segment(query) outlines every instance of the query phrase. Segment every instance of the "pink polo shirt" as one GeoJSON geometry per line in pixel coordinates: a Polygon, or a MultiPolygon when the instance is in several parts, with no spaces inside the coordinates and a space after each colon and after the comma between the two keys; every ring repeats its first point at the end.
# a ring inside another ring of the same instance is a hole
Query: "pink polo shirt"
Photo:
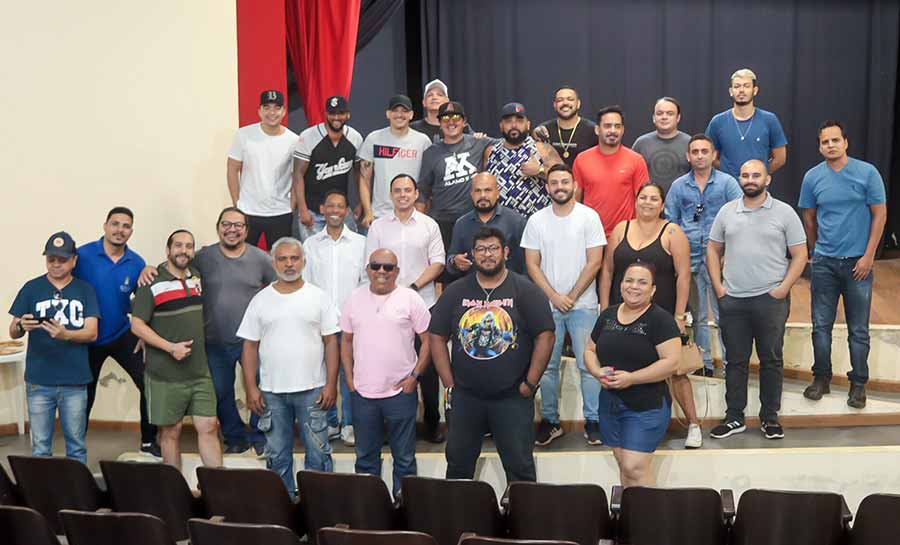
{"type": "Polygon", "coordinates": [[[417,363],[417,355],[414,348],[414,335],[427,331],[430,320],[430,313],[425,303],[418,293],[406,287],[398,287],[385,296],[372,293],[368,284],[355,289],[345,302],[341,312],[340,325],[342,331],[353,334],[353,374],[354,386],[360,395],[367,398],[384,398],[394,396],[401,391],[393,386],[411,373],[417,363]]]}

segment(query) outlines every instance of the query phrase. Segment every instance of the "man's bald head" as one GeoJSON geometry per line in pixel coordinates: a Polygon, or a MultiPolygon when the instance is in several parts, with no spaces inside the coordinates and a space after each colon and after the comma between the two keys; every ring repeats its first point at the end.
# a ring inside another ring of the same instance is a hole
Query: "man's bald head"
{"type": "Polygon", "coordinates": [[[473,205],[477,212],[484,213],[492,212],[496,206],[499,198],[499,187],[497,179],[494,175],[488,172],[480,172],[472,177],[470,191],[470,195],[472,199],[473,205]]]}
{"type": "Polygon", "coordinates": [[[380,248],[373,251],[369,259],[369,263],[384,263],[396,265],[398,263],[397,258],[393,251],[384,248],[380,248]]]}
{"type": "Polygon", "coordinates": [[[766,164],[762,161],[757,159],[752,159],[747,161],[741,166],[739,178],[739,182],[746,197],[754,198],[764,193],[771,181],[771,177],[768,173],[766,164]]]}

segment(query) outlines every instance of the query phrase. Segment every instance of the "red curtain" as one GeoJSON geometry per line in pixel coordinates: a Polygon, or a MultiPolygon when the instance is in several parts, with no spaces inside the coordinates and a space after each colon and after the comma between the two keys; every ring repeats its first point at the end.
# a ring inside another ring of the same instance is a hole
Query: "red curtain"
{"type": "Polygon", "coordinates": [[[310,126],[324,121],[325,98],[332,95],[348,96],[350,92],[361,0],[285,0],[287,40],[290,56],[307,119],[310,126]]]}
{"type": "MultiPolygon", "coordinates": [[[[244,126],[259,121],[258,109],[260,93],[268,89],[281,90],[287,97],[287,62],[284,45],[285,41],[285,13],[283,0],[236,0],[237,28],[237,53],[239,116],[239,125],[244,126]]],[[[287,124],[286,116],[283,124],[287,124]]]]}

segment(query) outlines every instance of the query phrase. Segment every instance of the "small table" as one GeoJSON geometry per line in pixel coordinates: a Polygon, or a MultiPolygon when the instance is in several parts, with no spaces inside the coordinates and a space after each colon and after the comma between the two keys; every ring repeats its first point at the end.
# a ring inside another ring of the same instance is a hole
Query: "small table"
{"type": "Polygon", "coordinates": [[[0,355],[0,364],[12,364],[15,369],[15,399],[14,401],[16,413],[18,434],[21,435],[25,433],[25,426],[26,402],[24,376],[24,372],[26,351],[24,350],[13,354],[0,355]]]}

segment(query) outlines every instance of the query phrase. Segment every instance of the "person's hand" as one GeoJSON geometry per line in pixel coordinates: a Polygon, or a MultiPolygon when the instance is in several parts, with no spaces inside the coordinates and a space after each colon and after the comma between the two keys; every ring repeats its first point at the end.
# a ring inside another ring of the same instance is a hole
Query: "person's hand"
{"type": "Polygon", "coordinates": [[[365,213],[363,218],[360,222],[360,225],[365,228],[371,227],[370,226],[374,220],[374,216],[372,212],[368,212],[366,213],[365,213]]]}
{"type": "Polygon", "coordinates": [[[52,319],[40,323],[39,327],[47,332],[51,338],[64,341],[68,339],[70,334],[68,330],[58,322],[52,319]]]}
{"type": "Polygon", "coordinates": [[[608,379],[612,376],[614,372],[614,368],[611,366],[601,366],[599,371],[599,375],[593,375],[600,383],[603,388],[608,388],[608,379]]]}
{"type": "Polygon", "coordinates": [[[28,313],[20,317],[20,322],[25,331],[28,332],[40,328],[40,323],[32,314],[28,313]]]}
{"type": "Polygon", "coordinates": [[[554,307],[558,309],[560,312],[565,313],[569,312],[574,306],[574,302],[571,298],[566,295],[562,295],[557,293],[557,294],[551,297],[550,300],[554,307]]]}
{"type": "Polygon", "coordinates": [[[521,165],[520,169],[521,173],[525,176],[532,177],[540,175],[541,165],[536,152],[526,162],[521,165]]]}
{"type": "Polygon", "coordinates": [[[519,385],[518,389],[521,396],[527,398],[532,398],[536,392],[532,392],[531,388],[526,385],[524,381],[519,385]]]}
{"type": "Polygon", "coordinates": [[[265,402],[262,393],[256,385],[249,385],[246,390],[247,408],[257,415],[262,416],[265,408],[265,402]]]}
{"type": "Polygon", "coordinates": [[[780,284],[779,286],[770,291],[769,295],[775,299],[781,300],[785,298],[789,292],[789,289],[782,287],[780,284]]]}
{"type": "Polygon", "coordinates": [[[418,383],[417,379],[411,375],[409,375],[403,379],[395,384],[394,383],[394,388],[398,388],[402,390],[403,393],[409,394],[415,392],[417,387],[418,383]]]}
{"type": "Polygon", "coordinates": [[[194,341],[192,340],[177,343],[173,343],[170,352],[173,358],[177,361],[181,361],[191,355],[191,346],[194,341]]]}
{"type": "Polygon", "coordinates": [[[720,299],[727,295],[727,291],[724,286],[723,284],[722,286],[718,288],[714,288],[714,290],[716,294],[717,299],[720,299]]]}
{"type": "Polygon", "coordinates": [[[300,215],[300,223],[308,228],[311,228],[314,222],[314,218],[312,214],[308,209],[303,209],[305,210],[300,210],[299,217],[300,215]]]}
{"type": "Polygon", "coordinates": [[[326,384],[322,389],[320,394],[316,401],[320,408],[324,410],[330,409],[334,404],[337,396],[336,387],[334,384],[326,384]]]}
{"type": "Polygon", "coordinates": [[[144,287],[150,285],[153,281],[158,275],[158,268],[148,265],[141,271],[137,283],[138,287],[144,287]]]}
{"type": "Polygon", "coordinates": [[[532,134],[533,138],[539,141],[545,142],[549,142],[550,137],[548,129],[544,126],[538,126],[533,130],[532,134]]]}
{"type": "Polygon", "coordinates": [[[675,318],[676,323],[678,327],[679,331],[681,335],[685,335],[686,331],[686,321],[685,319],[681,319],[675,318]]]}
{"type": "Polygon", "coordinates": [[[614,370],[611,375],[607,375],[604,379],[601,379],[601,384],[608,389],[624,389],[634,385],[635,384],[633,374],[629,372],[621,370],[614,370]]]}
{"type": "Polygon", "coordinates": [[[462,272],[468,271],[472,265],[472,261],[467,258],[466,254],[454,254],[452,261],[456,269],[462,272]]]}
{"type": "Polygon", "coordinates": [[[859,258],[852,270],[854,280],[861,281],[866,279],[869,275],[873,267],[874,261],[874,256],[870,256],[867,254],[859,258]]]}

